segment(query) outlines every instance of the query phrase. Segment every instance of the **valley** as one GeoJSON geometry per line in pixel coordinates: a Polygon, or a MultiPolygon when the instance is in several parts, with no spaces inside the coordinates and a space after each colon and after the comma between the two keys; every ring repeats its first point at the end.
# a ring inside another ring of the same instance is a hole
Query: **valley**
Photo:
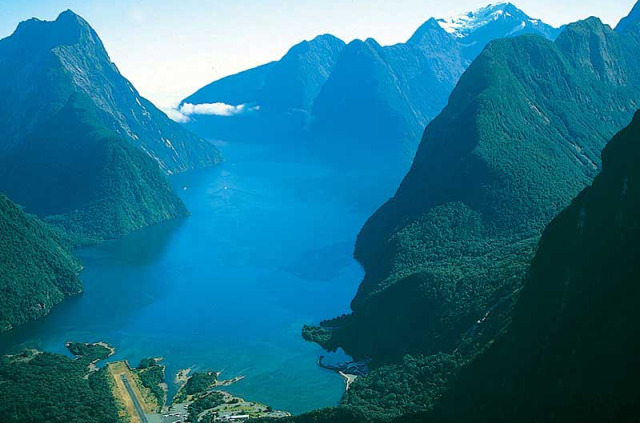
{"type": "MultiPolygon", "coordinates": [[[[510,3],[493,4],[447,18],[431,17],[396,45],[319,33],[278,52],[280,59],[241,61],[274,43],[265,29],[257,45],[241,45],[245,33],[208,38],[225,19],[195,31],[214,4],[162,43],[145,41],[158,55],[173,42],[192,49],[181,37],[190,33],[224,49],[222,42],[238,41],[237,52],[215,60],[237,60],[246,69],[181,93],[160,109],[142,95],[127,78],[130,55],[121,73],[92,25],[70,9],[51,20],[23,19],[12,34],[0,40],[0,283],[0,421],[14,423],[336,423],[635,422],[640,412],[640,344],[636,336],[640,269],[640,2],[615,26],[596,16],[579,20],[558,11],[545,13],[558,27],[532,17],[510,3]]],[[[216,74],[213,48],[185,65],[201,83],[216,74]]],[[[168,55],[140,84],[157,84],[175,63],[168,55]]],[[[104,10],[94,9],[90,19],[108,35],[104,10]]],[[[244,7],[219,12],[235,19],[255,11],[244,7]]],[[[157,0],[154,19],[170,10],[170,0],[157,0]]],[[[162,33],[152,18],[145,36],[162,33]]],[[[150,53],[133,45],[125,47],[135,55],[150,53]]],[[[268,12],[269,25],[284,17],[268,12]]],[[[143,27],[145,15],[128,16],[143,27]]],[[[188,15],[201,6],[184,5],[188,15]]],[[[126,39],[129,27],[116,25],[126,39]]],[[[273,24],[277,39],[286,33],[273,24]]]]}
{"type": "MultiPolygon", "coordinates": [[[[29,347],[64,354],[64,343],[70,339],[93,341],[103,340],[116,348],[114,359],[136,363],[144,357],[163,356],[168,376],[186,368],[223,370],[224,379],[247,376],[225,389],[244,398],[270,405],[275,409],[298,413],[338,403],[344,392],[344,382],[338,374],[318,367],[316,361],[322,350],[300,338],[300,328],[321,319],[329,308],[341,314],[354,292],[362,271],[351,257],[351,249],[339,247],[354,243],[357,232],[380,199],[378,190],[367,189],[354,177],[347,177],[302,159],[290,151],[269,152],[261,145],[220,145],[228,161],[216,168],[173,176],[169,180],[191,212],[190,218],[149,227],[122,239],[79,250],[75,253],[84,267],[81,277],[86,292],[61,303],[45,318],[16,328],[0,336],[0,354],[29,347]],[[357,202],[350,201],[349,194],[355,190],[362,193],[357,202]],[[324,262],[335,263],[330,269],[323,266],[324,262]]],[[[174,395],[178,385],[169,377],[169,397],[174,395]]]]}

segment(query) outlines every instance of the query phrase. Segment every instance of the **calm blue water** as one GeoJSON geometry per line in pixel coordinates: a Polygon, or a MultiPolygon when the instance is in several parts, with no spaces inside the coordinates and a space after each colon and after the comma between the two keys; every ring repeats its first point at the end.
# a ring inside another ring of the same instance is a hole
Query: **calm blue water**
{"type": "Polygon", "coordinates": [[[295,413],[337,404],[343,393],[343,381],[337,374],[316,367],[316,359],[323,352],[316,345],[305,342],[300,336],[301,326],[346,312],[362,277],[362,270],[352,259],[353,244],[361,226],[390,191],[373,178],[340,174],[323,167],[302,162],[293,155],[269,153],[255,146],[227,146],[221,146],[227,162],[217,168],[176,176],[171,179],[192,214],[189,218],[144,229],[124,239],[79,251],[78,255],[86,267],[82,274],[86,292],[63,303],[45,318],[14,330],[0,337],[0,352],[31,346],[54,352],[64,352],[64,341],[105,341],[117,347],[116,359],[126,358],[134,365],[143,357],[163,356],[170,376],[182,368],[222,370],[225,379],[244,374],[246,379],[228,389],[235,394],[295,413]]]}

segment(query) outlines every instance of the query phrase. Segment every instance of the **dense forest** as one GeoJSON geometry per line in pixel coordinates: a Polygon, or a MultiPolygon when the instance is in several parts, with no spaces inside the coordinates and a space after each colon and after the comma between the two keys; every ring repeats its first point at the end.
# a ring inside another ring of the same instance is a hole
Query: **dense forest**
{"type": "Polygon", "coordinates": [[[166,402],[166,398],[167,394],[163,386],[165,383],[165,366],[160,364],[155,358],[147,358],[146,359],[142,359],[135,371],[135,372],[143,386],[149,389],[156,400],[159,407],[160,408],[164,406],[166,402]]]}
{"type": "Polygon", "coordinates": [[[79,94],[72,97],[67,104],[48,121],[42,124],[21,147],[3,159],[0,171],[0,187],[13,199],[30,211],[42,216],[49,222],[82,239],[90,241],[123,236],[130,231],[144,226],[188,214],[185,206],[173,191],[153,160],[104,127],[99,113],[84,96],[79,94]]]}
{"type": "Polygon", "coordinates": [[[100,39],[87,22],[70,11],[65,11],[54,21],[48,22],[32,19],[21,23],[12,35],[0,41],[0,116],[0,126],[6,129],[0,134],[0,191],[30,212],[48,220],[75,235],[80,243],[120,237],[136,229],[187,214],[186,208],[165,179],[165,175],[216,164],[221,160],[218,150],[210,143],[190,133],[140,96],[130,82],[122,77],[110,59],[100,39]]]}
{"type": "Polygon", "coordinates": [[[47,314],[54,305],[62,301],[66,296],[78,293],[83,289],[78,274],[82,268],[78,262],[65,247],[66,243],[60,233],[33,216],[27,214],[0,193],[0,332],[47,314]]]}
{"type": "Polygon", "coordinates": [[[183,386],[179,390],[172,401],[177,403],[186,400],[188,396],[192,396],[197,394],[202,393],[215,386],[219,377],[216,372],[208,371],[210,372],[196,372],[191,375],[183,386]]]}
{"type": "Polygon", "coordinates": [[[62,355],[38,352],[33,350],[28,350],[20,354],[0,358],[0,414],[2,422],[11,423],[120,423],[118,416],[118,409],[111,392],[111,379],[106,369],[90,372],[88,366],[93,361],[104,358],[108,355],[108,350],[100,346],[71,343],[68,348],[73,352],[80,355],[73,359],[62,355]]]}
{"type": "Polygon", "coordinates": [[[640,371],[637,311],[640,300],[638,281],[640,277],[640,167],[640,112],[630,126],[616,135],[603,152],[603,169],[592,185],[580,194],[545,230],[526,282],[513,313],[513,321],[505,335],[464,370],[432,414],[407,419],[411,421],[456,422],[490,421],[503,422],[637,421],[640,404],[637,383],[640,371]]]}
{"type": "Polygon", "coordinates": [[[440,354],[421,360],[408,356],[399,364],[380,367],[355,384],[339,407],[306,414],[290,419],[296,423],[329,422],[377,422],[393,420],[397,422],[530,422],[637,421],[640,399],[636,386],[640,371],[640,342],[635,335],[638,330],[635,317],[640,299],[637,283],[640,273],[638,262],[640,239],[640,115],[639,111],[630,126],[617,134],[603,151],[603,169],[590,188],[586,189],[548,225],[543,234],[523,287],[512,307],[503,307],[512,318],[501,321],[501,327],[475,356],[463,361],[440,354]]]}

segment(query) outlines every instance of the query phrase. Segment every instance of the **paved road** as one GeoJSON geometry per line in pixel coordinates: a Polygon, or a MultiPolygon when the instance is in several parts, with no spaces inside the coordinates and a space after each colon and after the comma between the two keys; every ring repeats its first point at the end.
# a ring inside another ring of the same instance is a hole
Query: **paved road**
{"type": "Polygon", "coordinates": [[[128,379],[125,374],[122,374],[121,377],[124,384],[132,400],[140,419],[142,423],[149,423],[140,404],[136,396],[133,391],[128,379]]]}

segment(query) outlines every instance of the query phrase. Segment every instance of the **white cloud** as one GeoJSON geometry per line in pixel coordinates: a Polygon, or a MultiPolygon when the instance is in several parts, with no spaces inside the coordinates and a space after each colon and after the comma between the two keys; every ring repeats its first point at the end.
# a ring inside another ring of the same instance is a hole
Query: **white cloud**
{"type": "Polygon", "coordinates": [[[176,108],[162,108],[162,111],[164,111],[170,119],[176,122],[181,123],[185,123],[189,121],[189,117],[183,114],[176,108]]]}
{"type": "Polygon", "coordinates": [[[244,104],[235,106],[219,102],[215,103],[194,104],[186,103],[181,106],[179,110],[181,114],[188,116],[197,115],[233,116],[257,110],[258,110],[258,106],[251,106],[244,104]]]}
{"type": "Polygon", "coordinates": [[[163,108],[163,111],[173,120],[180,123],[184,123],[190,121],[190,117],[196,115],[220,116],[225,117],[234,116],[259,110],[259,106],[255,105],[242,104],[235,106],[219,102],[217,103],[209,103],[197,104],[185,103],[180,106],[176,106],[168,108],[163,108]]]}

